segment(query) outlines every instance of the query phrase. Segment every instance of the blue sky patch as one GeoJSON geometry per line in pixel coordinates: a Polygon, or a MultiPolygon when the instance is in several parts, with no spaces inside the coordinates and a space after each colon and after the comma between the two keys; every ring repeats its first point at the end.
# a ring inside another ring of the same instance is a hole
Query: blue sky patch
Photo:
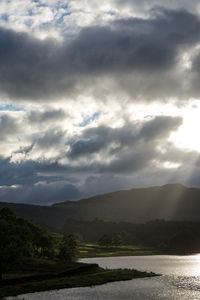
{"type": "Polygon", "coordinates": [[[95,113],[91,116],[87,118],[85,118],[82,122],[77,125],[81,127],[86,127],[88,125],[93,121],[99,118],[100,114],[101,113],[97,112],[95,113]]]}
{"type": "Polygon", "coordinates": [[[117,12],[112,11],[108,11],[105,13],[112,16],[117,14],[115,13],[117,12]]]}
{"type": "Polygon", "coordinates": [[[0,111],[22,111],[24,110],[11,104],[7,104],[5,105],[0,105],[0,111]]]}
{"type": "Polygon", "coordinates": [[[6,22],[8,22],[8,14],[2,14],[1,17],[1,19],[5,21],[6,22]]]}

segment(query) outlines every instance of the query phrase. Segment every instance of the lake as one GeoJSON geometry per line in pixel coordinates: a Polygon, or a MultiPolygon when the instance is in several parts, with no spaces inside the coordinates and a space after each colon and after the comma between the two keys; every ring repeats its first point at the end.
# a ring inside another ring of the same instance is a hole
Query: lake
{"type": "Polygon", "coordinates": [[[90,263],[96,263],[105,268],[132,268],[144,271],[151,271],[156,273],[163,274],[163,276],[140,279],[135,279],[128,281],[123,281],[106,284],[99,286],[67,289],[45,292],[23,295],[16,297],[7,297],[6,300],[65,300],[63,299],[72,300],[133,300],[157,300],[164,300],[181,299],[196,300],[200,299],[200,254],[196,255],[182,256],[167,255],[145,256],[94,258],[83,259],[79,261],[90,263]]]}

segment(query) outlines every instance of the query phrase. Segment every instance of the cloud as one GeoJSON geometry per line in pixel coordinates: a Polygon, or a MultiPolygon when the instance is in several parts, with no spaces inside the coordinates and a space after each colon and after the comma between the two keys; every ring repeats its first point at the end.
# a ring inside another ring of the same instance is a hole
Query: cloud
{"type": "Polygon", "coordinates": [[[22,203],[24,202],[29,204],[50,205],[56,202],[60,202],[64,201],[77,199],[80,198],[80,193],[78,189],[73,185],[66,182],[56,182],[50,183],[42,182],[38,182],[38,184],[33,186],[20,186],[15,185],[9,186],[2,186],[0,189],[0,197],[1,201],[16,203],[22,203]]]}
{"type": "Polygon", "coordinates": [[[115,5],[122,9],[124,9],[124,7],[128,8],[130,12],[130,10],[134,11],[138,14],[148,14],[149,10],[155,7],[161,7],[169,9],[174,9],[178,10],[183,9],[187,10],[191,12],[197,12],[199,5],[199,1],[197,0],[191,0],[189,3],[187,0],[175,1],[167,0],[163,1],[155,0],[133,0],[135,1],[129,0],[114,0],[115,5]]]}
{"type": "Polygon", "coordinates": [[[38,147],[37,148],[37,152],[40,148],[42,150],[49,151],[47,150],[53,147],[54,148],[59,147],[59,146],[62,142],[63,136],[64,138],[64,134],[61,130],[57,129],[53,129],[55,130],[51,130],[47,131],[34,139],[33,142],[34,146],[38,147]]]}
{"type": "MultiPolygon", "coordinates": [[[[124,93],[131,95],[135,99],[148,99],[152,101],[156,99],[165,99],[167,94],[172,97],[194,96],[192,77],[183,70],[179,71],[180,54],[198,44],[200,36],[200,21],[198,17],[186,11],[176,11],[159,9],[150,19],[129,18],[111,22],[109,26],[92,26],[82,29],[78,35],[70,40],[58,43],[51,39],[39,40],[27,34],[1,28],[0,33],[1,46],[0,53],[0,77],[1,83],[0,92],[12,99],[39,101],[42,97],[46,102],[65,97],[69,99],[79,97],[80,93],[91,96],[98,92],[100,98],[102,82],[105,82],[105,88],[112,91],[114,96],[120,88],[124,93]],[[191,88],[187,91],[182,82],[185,75],[190,81],[191,88]]],[[[105,97],[102,92],[102,98],[105,97]]]]}
{"type": "Polygon", "coordinates": [[[167,1],[151,0],[133,0],[127,0],[123,1],[119,0],[104,0],[100,1],[92,0],[72,0],[66,1],[62,0],[58,1],[48,1],[40,0],[36,1],[26,0],[20,0],[10,1],[2,0],[0,4],[0,25],[18,31],[25,31],[41,38],[49,36],[56,38],[66,37],[70,37],[76,34],[84,27],[92,25],[104,25],[115,19],[133,16],[142,17],[149,16],[149,10],[158,5],[169,9],[184,9],[196,13],[198,12],[199,4],[198,0],[186,1],[188,0],[177,1],[165,0],[167,1]]]}
{"type": "Polygon", "coordinates": [[[151,120],[144,122],[128,123],[123,126],[119,128],[114,128],[102,126],[95,128],[85,129],[80,137],[69,143],[71,144],[69,153],[69,157],[75,159],[81,156],[85,156],[90,154],[97,153],[102,150],[104,151],[110,147],[111,153],[115,153],[127,147],[138,145],[141,141],[145,143],[150,142],[155,143],[155,140],[161,140],[169,136],[172,131],[177,129],[182,123],[182,119],[180,117],[158,116],[151,120]]]}
{"type": "Polygon", "coordinates": [[[20,130],[19,124],[16,118],[12,117],[7,114],[0,114],[0,136],[1,140],[5,140],[8,139],[15,134],[17,134],[20,130]]]}
{"type": "MultiPolygon", "coordinates": [[[[163,117],[159,116],[149,121],[133,123],[128,123],[120,128],[111,128],[104,126],[93,128],[83,130],[75,143],[72,143],[70,139],[66,145],[72,149],[64,151],[62,140],[64,136],[62,131],[46,132],[46,135],[32,142],[29,148],[19,150],[18,153],[23,153],[25,158],[18,162],[14,162],[9,158],[1,158],[0,180],[3,192],[14,193],[12,186],[18,186],[20,190],[28,191],[24,195],[31,191],[34,195],[46,189],[54,188],[59,195],[59,185],[63,186],[63,191],[73,186],[73,190],[82,184],[90,176],[98,176],[103,173],[107,174],[112,173],[119,174],[140,171],[145,168],[150,164],[152,159],[156,159],[158,152],[156,148],[158,144],[162,143],[171,132],[179,127],[181,123],[181,118],[175,117],[163,117]],[[51,153],[50,157],[42,158],[41,151],[48,152],[51,149],[57,149],[55,158],[51,153]],[[68,159],[65,163],[59,163],[59,160],[65,157],[68,159]],[[33,157],[40,153],[38,160],[33,157]],[[82,143],[87,139],[87,144],[82,143]],[[152,134],[157,127],[156,133],[152,134]],[[82,157],[85,160],[81,161],[82,157]]],[[[29,197],[31,202],[31,195],[29,197]]]]}
{"type": "Polygon", "coordinates": [[[182,123],[182,118],[180,117],[160,116],[158,116],[153,119],[145,123],[144,124],[139,134],[139,137],[144,139],[147,141],[152,141],[156,139],[163,139],[167,137],[173,131],[177,129],[182,123]]]}
{"type": "Polygon", "coordinates": [[[53,109],[49,110],[39,111],[34,110],[30,111],[30,112],[27,117],[28,118],[28,122],[32,123],[36,123],[37,124],[53,122],[60,121],[66,118],[67,117],[66,113],[62,110],[52,110],[53,109]]]}

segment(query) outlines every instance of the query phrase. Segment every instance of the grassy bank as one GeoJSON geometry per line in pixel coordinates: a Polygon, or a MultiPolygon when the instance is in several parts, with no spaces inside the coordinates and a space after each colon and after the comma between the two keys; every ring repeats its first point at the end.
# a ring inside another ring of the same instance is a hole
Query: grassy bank
{"type": "Polygon", "coordinates": [[[11,270],[7,273],[3,275],[3,279],[0,283],[0,297],[11,296],[28,293],[66,288],[90,286],[103,284],[109,282],[127,280],[135,278],[151,277],[157,274],[142,272],[135,270],[122,269],[114,270],[109,270],[101,268],[96,264],[70,263],[62,263],[53,261],[41,260],[25,260],[23,265],[15,266],[15,270],[11,270]]]}
{"type": "Polygon", "coordinates": [[[123,246],[99,246],[98,244],[94,244],[90,243],[92,244],[83,244],[79,246],[80,256],[82,258],[97,257],[101,257],[122,256],[129,256],[150,255],[154,255],[163,254],[158,250],[153,248],[141,246],[127,246],[129,245],[123,246]]]}

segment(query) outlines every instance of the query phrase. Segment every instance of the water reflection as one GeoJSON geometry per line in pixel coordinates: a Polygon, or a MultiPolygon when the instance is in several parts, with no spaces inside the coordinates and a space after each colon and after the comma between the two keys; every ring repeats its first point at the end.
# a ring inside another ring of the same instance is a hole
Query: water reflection
{"type": "Polygon", "coordinates": [[[97,263],[101,266],[105,268],[134,268],[143,271],[151,271],[157,273],[166,275],[189,276],[200,276],[200,254],[195,255],[182,256],[168,255],[143,256],[122,257],[118,257],[96,258],[91,258],[80,260],[83,262],[93,263],[97,263]]]}

